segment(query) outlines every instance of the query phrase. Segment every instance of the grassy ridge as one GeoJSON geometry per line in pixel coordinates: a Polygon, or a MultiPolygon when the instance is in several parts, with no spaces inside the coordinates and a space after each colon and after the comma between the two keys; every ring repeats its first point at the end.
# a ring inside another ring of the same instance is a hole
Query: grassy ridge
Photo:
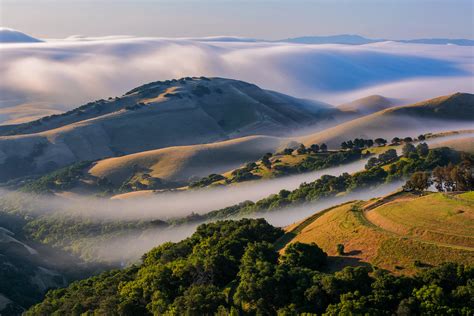
{"type": "Polygon", "coordinates": [[[314,242],[330,255],[337,256],[337,244],[344,244],[346,255],[338,257],[337,264],[353,265],[367,262],[388,270],[399,273],[410,274],[414,273],[424,266],[438,265],[444,262],[453,261],[469,264],[474,264],[474,250],[472,241],[474,237],[474,206],[472,200],[473,192],[462,194],[457,198],[438,193],[420,197],[405,193],[399,194],[379,205],[371,203],[353,202],[315,214],[316,216],[302,222],[299,226],[287,228],[287,237],[282,237],[282,240],[289,239],[288,235],[293,237],[290,243],[297,242],[309,243],[314,242]]]}

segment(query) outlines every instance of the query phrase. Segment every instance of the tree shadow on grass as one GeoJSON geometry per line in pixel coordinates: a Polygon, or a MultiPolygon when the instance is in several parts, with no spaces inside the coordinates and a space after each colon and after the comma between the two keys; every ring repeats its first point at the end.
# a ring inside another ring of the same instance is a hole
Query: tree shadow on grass
{"type": "Polygon", "coordinates": [[[353,251],[346,252],[343,254],[349,256],[353,256],[358,255],[362,253],[362,251],[358,250],[351,250],[353,251]]]}
{"type": "MultiPolygon", "coordinates": [[[[367,267],[371,267],[371,264],[362,260],[358,258],[342,256],[328,256],[327,261],[327,265],[325,271],[326,272],[330,273],[342,270],[344,268],[349,266],[354,267],[360,267],[358,266],[367,267]]],[[[351,251],[354,252],[356,251],[351,251]]]]}

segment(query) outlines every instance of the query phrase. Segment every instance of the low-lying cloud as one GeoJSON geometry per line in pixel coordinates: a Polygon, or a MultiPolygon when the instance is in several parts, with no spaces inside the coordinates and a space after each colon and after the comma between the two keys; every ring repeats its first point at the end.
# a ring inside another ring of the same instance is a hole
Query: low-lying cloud
{"type": "Polygon", "coordinates": [[[69,198],[59,197],[48,197],[38,196],[16,192],[12,193],[6,192],[0,193],[0,195],[15,194],[10,197],[15,200],[19,208],[37,215],[50,214],[64,214],[102,221],[133,220],[165,220],[189,215],[193,213],[203,214],[207,212],[236,204],[246,200],[256,201],[269,195],[278,192],[283,189],[292,190],[298,187],[301,183],[314,181],[325,174],[337,176],[345,172],[351,173],[363,169],[367,159],[319,171],[269,180],[263,180],[243,183],[236,185],[196,190],[178,191],[161,193],[154,195],[121,200],[117,199],[94,198],[89,196],[69,198]]]}
{"type": "Polygon", "coordinates": [[[112,37],[89,39],[85,38],[60,40],[38,43],[0,44],[1,63],[0,68],[0,107],[14,106],[22,103],[44,101],[69,109],[95,99],[120,95],[132,88],[147,82],[187,76],[217,76],[239,79],[255,83],[265,88],[304,97],[335,103],[349,101],[355,96],[377,93],[392,97],[417,100],[462,90],[466,92],[474,91],[472,80],[473,60],[471,47],[448,45],[429,45],[388,42],[357,46],[329,44],[322,45],[258,42],[213,41],[209,39],[186,39],[112,37]],[[410,91],[407,96],[402,92],[406,89],[410,91]]]}

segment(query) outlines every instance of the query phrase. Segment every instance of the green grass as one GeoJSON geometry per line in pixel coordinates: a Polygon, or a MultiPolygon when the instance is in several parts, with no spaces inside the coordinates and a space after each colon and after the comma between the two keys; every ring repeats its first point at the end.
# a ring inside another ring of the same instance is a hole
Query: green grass
{"type": "Polygon", "coordinates": [[[373,209],[369,207],[370,211],[365,211],[365,206],[370,203],[353,202],[334,207],[316,214],[300,223],[287,228],[287,234],[278,241],[277,245],[282,248],[288,244],[297,241],[307,243],[315,242],[334,259],[334,269],[346,265],[359,265],[363,263],[370,263],[398,274],[413,274],[423,268],[414,265],[417,260],[425,266],[434,266],[450,261],[474,265],[474,249],[471,243],[474,237],[473,221],[474,207],[472,202],[461,198],[472,198],[474,192],[468,192],[455,197],[446,196],[442,194],[433,194],[420,197],[408,194],[398,194],[386,199],[381,205],[376,204],[373,209]],[[336,244],[344,244],[346,255],[338,257],[336,244]]]}
{"type": "Polygon", "coordinates": [[[458,198],[460,198],[471,201],[474,201],[474,191],[471,191],[457,195],[458,198]]]}

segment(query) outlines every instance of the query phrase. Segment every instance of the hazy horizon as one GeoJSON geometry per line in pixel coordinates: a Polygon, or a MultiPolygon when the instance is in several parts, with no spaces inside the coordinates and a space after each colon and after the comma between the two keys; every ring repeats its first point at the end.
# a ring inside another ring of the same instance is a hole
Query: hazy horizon
{"type": "Polygon", "coordinates": [[[274,0],[254,1],[181,0],[177,1],[161,0],[123,0],[119,1],[101,0],[97,1],[81,0],[60,1],[56,0],[3,0],[0,4],[0,25],[19,30],[39,38],[62,38],[72,35],[97,36],[120,35],[163,37],[236,36],[273,40],[304,36],[322,36],[344,34],[355,34],[371,38],[398,39],[433,38],[474,38],[474,22],[472,18],[474,10],[474,2],[467,0],[457,1],[455,6],[449,1],[434,0],[410,1],[393,1],[364,0],[355,2],[350,0],[330,1],[326,0],[308,1],[303,0],[291,1],[274,0]],[[439,23],[442,16],[443,23],[439,23]]]}

